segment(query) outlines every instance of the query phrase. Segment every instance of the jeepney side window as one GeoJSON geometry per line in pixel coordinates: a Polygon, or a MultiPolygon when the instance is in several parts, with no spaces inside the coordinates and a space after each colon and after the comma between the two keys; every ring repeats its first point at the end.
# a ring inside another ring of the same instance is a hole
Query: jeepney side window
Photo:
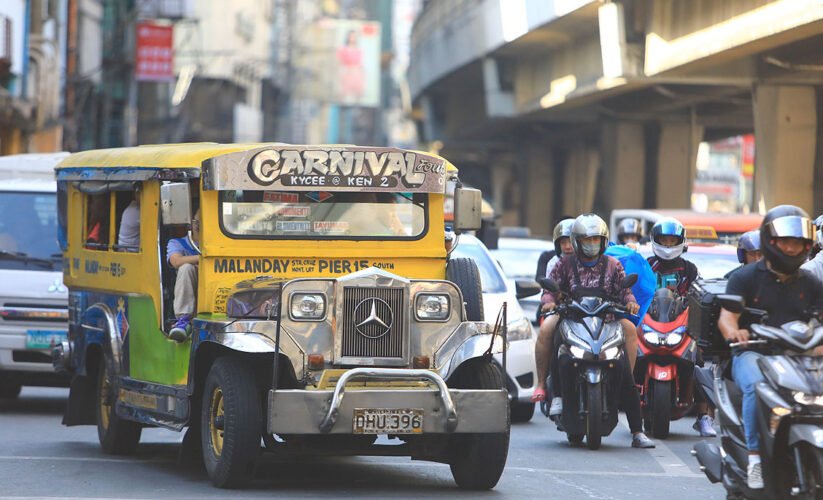
{"type": "Polygon", "coordinates": [[[133,191],[114,191],[115,233],[115,242],[114,249],[117,251],[134,252],[140,252],[140,213],[141,191],[139,187],[133,191]]]}
{"type": "Polygon", "coordinates": [[[86,195],[85,205],[86,211],[84,232],[85,238],[85,247],[94,250],[108,250],[110,239],[111,192],[105,192],[98,194],[92,194],[86,195]]]}

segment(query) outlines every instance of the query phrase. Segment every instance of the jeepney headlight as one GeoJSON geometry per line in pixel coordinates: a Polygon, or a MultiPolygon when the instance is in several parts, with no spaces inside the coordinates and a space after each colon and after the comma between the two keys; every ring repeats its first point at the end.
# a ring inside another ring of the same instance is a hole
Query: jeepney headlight
{"type": "Polygon", "coordinates": [[[421,321],[442,321],[447,319],[450,315],[449,298],[448,294],[437,294],[421,293],[416,296],[415,302],[417,319],[421,321]]]}
{"type": "Polygon", "coordinates": [[[290,311],[292,319],[311,320],[323,319],[325,312],[325,298],[323,294],[313,293],[294,293],[291,297],[290,311]]]}

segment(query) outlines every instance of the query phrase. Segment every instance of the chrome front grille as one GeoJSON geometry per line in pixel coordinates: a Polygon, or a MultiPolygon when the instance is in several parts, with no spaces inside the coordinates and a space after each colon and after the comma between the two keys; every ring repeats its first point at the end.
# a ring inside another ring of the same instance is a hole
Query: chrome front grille
{"type": "Polygon", "coordinates": [[[406,319],[405,314],[404,288],[372,287],[344,287],[343,296],[342,341],[341,355],[345,358],[404,358],[404,335],[406,319]]]}

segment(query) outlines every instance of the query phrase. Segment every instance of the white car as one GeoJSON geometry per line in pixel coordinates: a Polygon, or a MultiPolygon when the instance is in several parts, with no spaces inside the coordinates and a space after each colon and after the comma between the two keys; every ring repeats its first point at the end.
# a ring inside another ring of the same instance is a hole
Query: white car
{"type": "MultiPolygon", "coordinates": [[[[534,405],[531,401],[536,379],[535,352],[536,337],[529,318],[524,313],[518,302],[515,283],[507,278],[484,244],[473,236],[465,234],[460,236],[456,247],[451,255],[455,257],[472,258],[476,263],[480,273],[483,297],[484,318],[487,323],[494,325],[503,303],[507,303],[507,331],[508,343],[506,372],[507,384],[511,397],[511,417],[513,422],[524,422],[530,420],[534,411],[534,405]]],[[[494,356],[498,363],[502,365],[502,354],[494,356]]]]}
{"type": "MultiPolygon", "coordinates": [[[[505,275],[511,280],[534,280],[538,261],[541,254],[546,251],[555,249],[552,241],[530,238],[507,238],[501,237],[498,241],[498,248],[490,251],[491,255],[500,265],[505,275]]],[[[527,318],[537,325],[537,312],[540,306],[541,292],[520,299],[519,302],[527,318]]]]}
{"type": "Polygon", "coordinates": [[[52,347],[67,339],[68,293],[62,282],[63,257],[58,242],[58,212],[54,168],[68,153],[0,156],[0,398],[15,398],[23,385],[68,386],[68,377],[55,372],[52,362],[52,347]]]}

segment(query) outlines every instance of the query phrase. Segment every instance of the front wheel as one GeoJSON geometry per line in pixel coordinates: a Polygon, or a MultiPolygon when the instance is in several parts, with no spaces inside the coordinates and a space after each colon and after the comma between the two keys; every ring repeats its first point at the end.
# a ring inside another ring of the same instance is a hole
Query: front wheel
{"type": "Polygon", "coordinates": [[[530,421],[533,416],[535,409],[535,403],[524,403],[512,401],[510,407],[511,421],[514,423],[524,423],[530,421]]]}
{"type": "Polygon", "coordinates": [[[651,418],[647,418],[646,429],[654,438],[663,439],[669,437],[671,414],[671,391],[672,383],[655,380],[651,380],[649,387],[651,395],[651,404],[647,411],[651,418]]]}
{"type": "MultiPolygon", "coordinates": [[[[451,437],[449,455],[449,463],[454,480],[461,489],[486,490],[494,487],[501,476],[506,462],[509,445],[509,429],[504,432],[495,433],[458,434],[451,437]]],[[[481,359],[468,362],[460,367],[456,373],[449,380],[449,387],[460,389],[500,389],[503,385],[503,377],[498,366],[481,359]]]]}
{"type": "MultiPolygon", "coordinates": [[[[823,450],[812,446],[807,443],[799,443],[797,445],[801,461],[800,467],[802,467],[804,479],[807,491],[795,496],[791,492],[793,486],[799,486],[796,473],[789,474],[793,477],[792,484],[788,484],[781,488],[784,492],[779,496],[789,498],[795,498],[803,500],[823,500],[823,450]]],[[[790,466],[794,472],[796,469],[793,459],[790,466]]],[[[793,448],[790,452],[791,456],[795,456],[793,448]]]]}
{"type": "Polygon", "coordinates": [[[115,407],[117,397],[112,384],[112,378],[104,358],[102,358],[98,369],[96,410],[97,418],[97,431],[102,450],[107,454],[120,455],[129,455],[135,452],[141,436],[142,428],[140,424],[132,421],[123,419],[116,414],[115,407]]]}
{"type": "Polygon", "coordinates": [[[257,389],[256,379],[251,369],[238,358],[230,357],[221,357],[216,360],[210,370],[204,388],[201,410],[201,438],[204,463],[209,476],[216,487],[223,488],[236,488],[251,478],[255,461],[259,453],[262,433],[262,412],[261,399],[257,389]]]}
{"type": "Polygon", "coordinates": [[[596,450],[600,448],[602,439],[602,424],[603,420],[602,403],[602,386],[599,384],[587,384],[587,405],[586,428],[586,437],[587,447],[592,450],[596,450]]]}

